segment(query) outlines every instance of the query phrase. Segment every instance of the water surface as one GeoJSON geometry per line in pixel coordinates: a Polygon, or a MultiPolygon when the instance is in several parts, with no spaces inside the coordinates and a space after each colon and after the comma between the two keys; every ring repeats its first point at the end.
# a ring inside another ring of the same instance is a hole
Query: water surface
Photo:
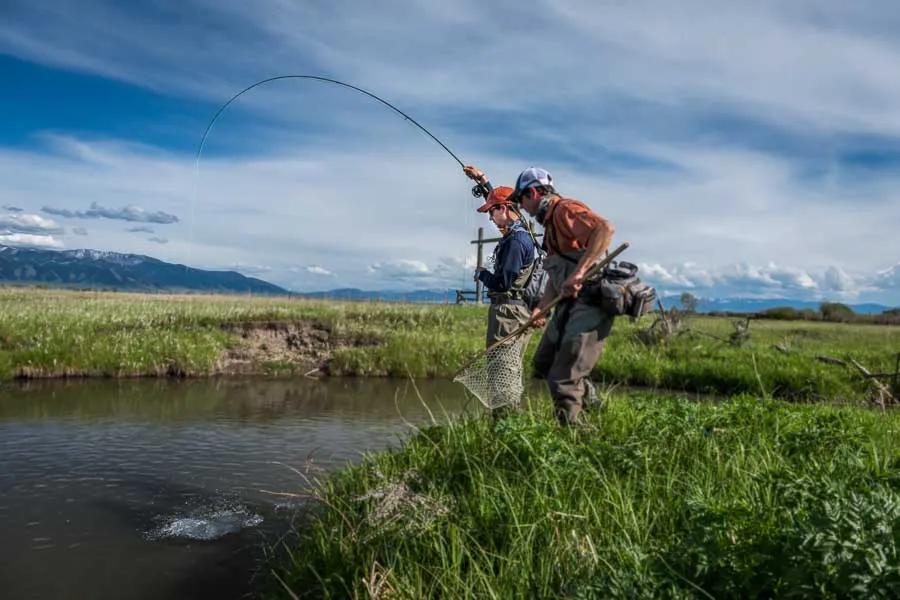
{"type": "MultiPolygon", "coordinates": [[[[308,485],[296,471],[312,477],[357,460],[362,452],[397,444],[410,430],[408,423],[426,423],[429,414],[409,382],[374,379],[290,380],[220,379],[216,380],[102,380],[33,382],[0,385],[0,585],[4,598],[235,598],[252,592],[259,579],[253,580],[263,557],[263,547],[287,531],[299,501],[275,493],[300,491],[308,485]]],[[[438,418],[461,410],[465,401],[461,387],[448,382],[418,381],[418,389],[438,418]]]]}

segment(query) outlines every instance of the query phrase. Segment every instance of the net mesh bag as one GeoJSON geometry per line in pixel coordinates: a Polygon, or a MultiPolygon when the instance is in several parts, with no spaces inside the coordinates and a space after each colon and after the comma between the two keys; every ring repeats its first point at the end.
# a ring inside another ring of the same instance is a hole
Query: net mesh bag
{"type": "Polygon", "coordinates": [[[520,335],[485,352],[465,367],[455,376],[453,381],[461,383],[489,409],[495,409],[503,406],[520,404],[524,389],[523,380],[523,355],[529,339],[529,335],[520,335]]]}

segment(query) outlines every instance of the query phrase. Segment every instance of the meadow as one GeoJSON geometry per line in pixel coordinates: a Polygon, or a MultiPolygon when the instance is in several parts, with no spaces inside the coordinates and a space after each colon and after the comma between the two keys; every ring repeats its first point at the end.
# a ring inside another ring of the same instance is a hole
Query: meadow
{"type": "MultiPolygon", "coordinates": [[[[229,324],[298,321],[313,323],[330,331],[336,339],[366,339],[376,343],[335,345],[327,359],[327,371],[333,375],[446,378],[483,346],[486,306],[471,306],[336,302],[261,297],[136,294],[68,291],[27,288],[0,288],[0,378],[79,376],[125,377],[178,375],[205,376],[216,374],[219,356],[240,344],[240,338],[226,328],[229,324]]],[[[893,371],[900,346],[900,327],[800,321],[753,320],[749,342],[737,348],[712,337],[726,339],[733,326],[728,318],[695,316],[688,321],[691,332],[660,346],[646,347],[635,334],[649,325],[652,315],[635,324],[620,317],[594,374],[596,381],[719,395],[750,393],[794,400],[861,401],[868,395],[868,384],[853,370],[816,361],[816,356],[853,357],[873,371],[893,371]]],[[[291,364],[260,364],[260,373],[292,374],[291,364]]],[[[538,336],[533,336],[528,357],[535,348],[538,336]]]]}
{"type": "Polygon", "coordinates": [[[315,518],[282,548],[267,593],[273,597],[375,598],[740,598],[755,597],[888,598],[900,595],[900,414],[821,404],[800,405],[745,396],[717,403],[635,392],[608,396],[606,410],[591,413],[581,428],[561,431],[550,417],[547,398],[537,398],[528,411],[494,422],[489,418],[471,417],[422,430],[398,450],[370,456],[360,465],[335,474],[308,496],[315,518]]]}

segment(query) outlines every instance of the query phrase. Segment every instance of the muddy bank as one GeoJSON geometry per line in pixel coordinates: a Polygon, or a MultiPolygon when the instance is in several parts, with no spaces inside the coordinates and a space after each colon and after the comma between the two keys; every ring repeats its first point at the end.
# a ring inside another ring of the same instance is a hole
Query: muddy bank
{"type": "Polygon", "coordinates": [[[15,369],[13,379],[46,379],[99,377],[106,378],[177,377],[199,377],[223,375],[294,375],[321,376],[329,374],[329,364],[336,351],[345,348],[379,345],[383,340],[371,335],[337,333],[332,325],[308,320],[226,322],[220,329],[229,334],[229,341],[209,367],[188,368],[174,360],[167,360],[149,370],[119,373],[66,366],[54,368],[22,366],[15,369]]]}
{"type": "Polygon", "coordinates": [[[300,373],[308,375],[329,375],[329,363],[336,350],[343,348],[378,345],[382,341],[372,336],[338,335],[330,325],[312,321],[294,321],[245,322],[225,325],[224,329],[235,336],[235,345],[221,354],[214,368],[215,374],[241,375],[256,374],[300,373]]]}

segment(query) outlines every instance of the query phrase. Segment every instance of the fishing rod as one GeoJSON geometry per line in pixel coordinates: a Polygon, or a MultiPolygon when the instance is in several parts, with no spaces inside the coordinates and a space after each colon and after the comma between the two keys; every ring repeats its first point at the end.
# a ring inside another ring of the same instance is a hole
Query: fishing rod
{"type": "MultiPolygon", "coordinates": [[[[235,94],[218,109],[206,127],[197,150],[196,163],[198,169],[205,143],[213,126],[219,117],[231,103],[245,93],[261,85],[275,81],[289,79],[300,79],[324,82],[344,87],[363,94],[377,101],[395,112],[414,125],[427,135],[450,155],[461,167],[466,167],[459,157],[445,144],[416,120],[386,100],[367,90],[342,81],[325,77],[312,75],[282,75],[264,79],[252,84],[235,94]]],[[[488,190],[478,182],[471,190],[474,197],[487,197],[488,190]]]]}

